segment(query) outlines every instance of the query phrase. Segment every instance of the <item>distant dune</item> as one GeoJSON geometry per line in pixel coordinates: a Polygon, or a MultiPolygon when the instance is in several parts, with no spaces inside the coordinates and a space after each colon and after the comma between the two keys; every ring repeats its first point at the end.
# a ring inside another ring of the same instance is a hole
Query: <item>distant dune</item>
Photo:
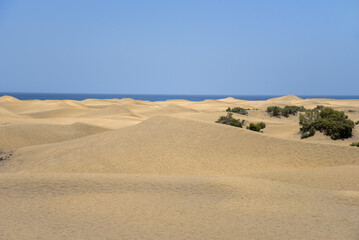
{"type": "Polygon", "coordinates": [[[264,111],[271,105],[295,105],[312,108],[319,104],[344,111],[355,121],[359,120],[359,100],[303,99],[291,95],[262,101],[248,101],[231,98],[194,102],[182,100],[173,100],[154,102],[120,99],[74,101],[70,100],[22,101],[9,96],[0,97],[0,148],[3,152],[0,161],[0,239],[220,239],[323,239],[327,240],[350,239],[359,240],[359,148],[348,146],[352,141],[359,141],[358,125],[354,130],[352,139],[334,141],[320,133],[311,138],[300,140],[298,116],[286,118],[271,117],[264,111]],[[226,108],[238,106],[248,109],[248,115],[234,114],[234,117],[250,122],[264,121],[267,126],[262,133],[215,123],[219,116],[226,114],[226,108]]]}
{"type": "Polygon", "coordinates": [[[142,117],[137,115],[127,108],[123,106],[119,105],[111,105],[100,109],[81,115],[79,116],[82,117],[98,117],[115,116],[117,115],[135,117],[142,117]]]}
{"type": "Polygon", "coordinates": [[[38,124],[13,124],[0,126],[0,148],[4,151],[8,151],[16,149],[21,147],[34,145],[38,145],[48,143],[59,142],[72,139],[86,136],[105,131],[108,130],[103,128],[91,126],[81,123],[77,123],[69,125],[38,124]]]}
{"type": "Polygon", "coordinates": [[[269,99],[267,100],[268,102],[275,101],[299,101],[303,100],[303,99],[297,96],[293,95],[288,95],[286,96],[278,97],[269,99]]]}

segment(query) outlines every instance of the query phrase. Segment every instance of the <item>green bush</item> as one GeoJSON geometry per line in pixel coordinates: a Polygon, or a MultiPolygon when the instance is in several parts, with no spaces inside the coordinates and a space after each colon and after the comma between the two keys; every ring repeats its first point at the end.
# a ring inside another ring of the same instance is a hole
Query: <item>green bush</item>
{"type": "Polygon", "coordinates": [[[301,138],[302,139],[310,137],[315,135],[315,131],[314,127],[312,127],[307,131],[302,133],[301,138]]]}
{"type": "Polygon", "coordinates": [[[248,127],[247,125],[247,129],[254,131],[260,132],[260,130],[265,128],[266,126],[266,124],[264,122],[254,123],[251,122],[249,125],[248,127]]]}
{"type": "Polygon", "coordinates": [[[345,112],[335,110],[327,107],[322,110],[319,115],[321,117],[314,122],[314,128],[319,131],[324,132],[324,134],[329,136],[334,140],[348,138],[352,136],[352,130],[354,127],[354,122],[347,118],[349,117],[343,113],[345,112]]]}
{"type": "Polygon", "coordinates": [[[260,128],[263,129],[267,126],[266,125],[264,122],[260,122],[258,123],[257,123],[260,128]]]}
{"type": "Polygon", "coordinates": [[[244,120],[241,121],[240,119],[236,119],[232,117],[233,114],[229,112],[226,116],[220,116],[219,119],[215,122],[218,123],[224,124],[226,125],[230,125],[235,127],[239,127],[242,128],[244,124],[244,120]]]}
{"type": "Polygon", "coordinates": [[[302,134],[302,138],[313,136],[313,129],[322,132],[326,135],[332,137],[330,138],[334,140],[348,138],[352,136],[352,130],[354,127],[354,122],[349,119],[347,115],[345,115],[343,111],[338,111],[328,107],[321,110],[315,109],[306,111],[305,114],[301,114],[299,118],[299,125],[301,126],[300,130],[302,134]]]}
{"type": "Polygon", "coordinates": [[[267,112],[272,116],[276,117],[280,117],[282,109],[283,108],[281,108],[277,106],[271,106],[267,107],[267,112]]]}
{"type": "Polygon", "coordinates": [[[324,106],[322,105],[317,105],[315,109],[319,110],[323,110],[324,108],[324,106]]]}
{"type": "Polygon", "coordinates": [[[303,133],[305,133],[309,131],[313,126],[313,122],[319,118],[319,111],[318,109],[314,109],[312,110],[308,110],[304,113],[306,114],[300,114],[299,119],[299,125],[301,126],[300,131],[303,133]]]}
{"type": "Polygon", "coordinates": [[[248,114],[247,110],[241,107],[236,107],[232,108],[228,107],[226,110],[227,112],[231,112],[240,114],[244,115],[248,115],[248,114]]]}
{"type": "Polygon", "coordinates": [[[220,116],[218,120],[217,119],[216,123],[229,124],[230,120],[234,117],[231,116],[234,114],[230,113],[229,113],[225,116],[220,116]]]}
{"type": "Polygon", "coordinates": [[[280,117],[280,116],[289,117],[289,115],[296,115],[298,111],[299,112],[304,112],[305,110],[306,109],[302,106],[286,106],[283,108],[282,108],[278,106],[269,106],[268,108],[267,106],[267,111],[271,116],[280,117]]]}
{"type": "Polygon", "coordinates": [[[306,109],[302,106],[298,107],[300,106],[285,106],[282,110],[282,116],[287,117],[290,115],[296,115],[298,111],[299,112],[304,112],[305,110],[306,109]]]}
{"type": "Polygon", "coordinates": [[[350,144],[350,146],[354,146],[359,147],[359,142],[354,142],[350,144]]]}
{"type": "Polygon", "coordinates": [[[355,122],[355,125],[359,125],[359,120],[355,122]]]}

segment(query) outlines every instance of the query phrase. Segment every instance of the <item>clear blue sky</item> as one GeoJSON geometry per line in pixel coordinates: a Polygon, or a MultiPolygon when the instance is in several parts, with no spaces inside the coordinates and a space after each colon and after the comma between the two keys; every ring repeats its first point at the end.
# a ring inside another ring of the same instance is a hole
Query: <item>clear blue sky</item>
{"type": "Polygon", "coordinates": [[[216,1],[206,0],[165,0],[161,1],[141,0],[120,1],[110,0],[98,1],[86,0],[22,0],[0,0],[0,91],[31,92],[167,94],[230,94],[359,94],[359,0],[303,0],[299,1],[277,0],[216,1]]]}

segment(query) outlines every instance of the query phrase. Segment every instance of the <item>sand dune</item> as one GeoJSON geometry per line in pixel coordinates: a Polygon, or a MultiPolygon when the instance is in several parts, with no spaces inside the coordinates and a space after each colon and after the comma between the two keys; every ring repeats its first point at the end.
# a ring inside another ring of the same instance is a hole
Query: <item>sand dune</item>
{"type": "Polygon", "coordinates": [[[0,106],[0,111],[1,119],[0,121],[8,118],[20,118],[20,116],[0,106]]]}
{"type": "Polygon", "coordinates": [[[137,125],[80,139],[55,144],[24,148],[17,151],[13,156],[13,160],[6,164],[0,171],[67,172],[110,172],[138,174],[195,175],[237,175],[250,172],[259,172],[283,169],[302,168],[359,164],[359,153],[358,149],[346,146],[337,146],[276,138],[245,130],[223,125],[163,116],[158,116],[145,121],[137,125]]]}
{"type": "Polygon", "coordinates": [[[9,96],[0,97],[0,148],[7,153],[0,154],[0,239],[203,239],[318,239],[333,240],[344,239],[359,240],[359,148],[350,147],[348,143],[359,140],[358,125],[354,130],[354,136],[346,140],[334,141],[320,133],[311,138],[300,140],[298,116],[283,118],[270,117],[265,111],[268,105],[302,105],[309,109],[321,104],[346,112],[352,120],[359,121],[359,100],[311,99],[302,99],[295,96],[286,96],[265,101],[247,101],[231,98],[194,102],[183,100],[172,100],[157,102],[139,101],[131,99],[87,99],[83,101],[64,100],[22,101],[9,96]],[[247,115],[233,114],[237,118],[252,122],[264,121],[267,125],[263,134],[215,123],[220,115],[226,115],[225,108],[239,106],[249,109],[247,115]]]}
{"type": "Polygon", "coordinates": [[[188,112],[192,113],[196,113],[197,111],[193,109],[181,106],[174,104],[170,104],[162,107],[154,108],[153,108],[150,110],[146,111],[142,111],[141,114],[148,117],[160,115],[176,114],[181,113],[188,113],[188,112]]]}
{"type": "Polygon", "coordinates": [[[31,113],[24,114],[24,115],[29,116],[33,118],[72,118],[77,117],[83,114],[84,113],[88,112],[87,110],[83,110],[67,108],[68,109],[59,109],[47,111],[31,113]]]}
{"type": "Polygon", "coordinates": [[[14,97],[7,95],[2,96],[0,98],[0,102],[19,102],[22,101],[14,97]]]}
{"type": "Polygon", "coordinates": [[[16,149],[21,147],[35,145],[58,142],[90,135],[105,131],[108,129],[91,126],[85,124],[79,123],[69,125],[61,125],[39,124],[15,124],[0,126],[0,149],[4,151],[8,151],[16,149]]]}
{"type": "Polygon", "coordinates": [[[68,104],[68,103],[56,100],[51,100],[41,101],[37,100],[29,101],[21,101],[16,99],[16,101],[7,101],[9,100],[3,101],[2,102],[0,98],[0,106],[16,114],[22,114],[24,115],[29,114],[33,114],[58,110],[78,109],[82,109],[77,106],[76,108],[73,104],[68,104]]]}
{"type": "MultiPolygon", "coordinates": [[[[288,170],[271,172],[249,175],[262,178],[284,182],[302,185],[304,186],[318,188],[334,190],[355,191],[359,191],[359,175],[358,173],[359,169],[359,165],[347,165],[345,166],[319,167],[319,168],[302,169],[288,170]]],[[[356,203],[359,205],[359,194],[358,196],[356,203]]]]}
{"type": "Polygon", "coordinates": [[[112,105],[105,107],[105,108],[90,112],[79,116],[80,117],[103,117],[116,116],[118,115],[123,116],[140,117],[140,118],[142,117],[138,115],[132,112],[132,111],[125,107],[120,105],[112,105]]]}
{"type": "Polygon", "coordinates": [[[5,217],[0,218],[0,236],[7,239],[178,239],[325,239],[357,239],[358,233],[359,208],[354,205],[350,205],[338,196],[341,192],[313,189],[284,183],[252,178],[240,177],[176,177],[141,175],[95,174],[1,174],[0,181],[2,207],[0,212],[5,217]],[[13,214],[15,208],[18,214],[13,214]]]}
{"type": "Polygon", "coordinates": [[[285,96],[272,98],[267,100],[267,102],[274,102],[278,101],[285,102],[302,101],[303,99],[297,96],[293,95],[287,95],[285,96]]]}

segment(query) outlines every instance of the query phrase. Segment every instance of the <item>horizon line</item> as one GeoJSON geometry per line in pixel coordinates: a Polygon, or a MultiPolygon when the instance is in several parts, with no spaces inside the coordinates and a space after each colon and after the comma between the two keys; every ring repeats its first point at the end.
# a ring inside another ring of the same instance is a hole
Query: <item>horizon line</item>
{"type": "Polygon", "coordinates": [[[0,94],[2,96],[13,93],[18,94],[73,94],[84,95],[88,94],[97,95],[136,95],[165,96],[230,96],[283,96],[287,96],[291,95],[296,96],[359,96],[359,94],[202,94],[204,93],[197,94],[175,93],[98,93],[88,92],[84,93],[74,92],[31,92],[11,91],[5,92],[1,91],[0,94]]]}

